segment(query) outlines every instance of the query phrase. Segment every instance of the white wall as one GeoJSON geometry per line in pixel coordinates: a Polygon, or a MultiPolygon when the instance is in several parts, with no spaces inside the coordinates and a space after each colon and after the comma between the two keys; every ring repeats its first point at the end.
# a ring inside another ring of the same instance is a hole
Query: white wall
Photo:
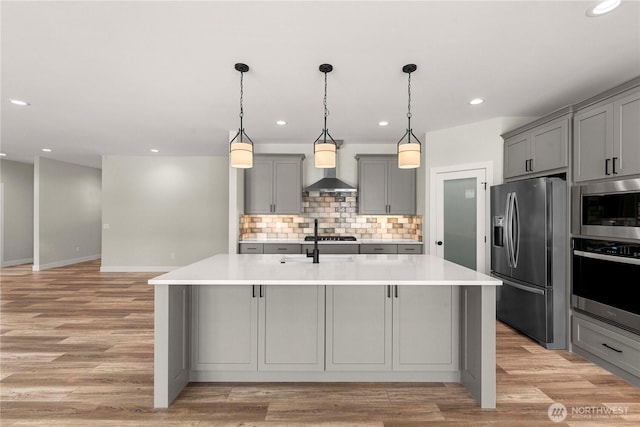
{"type": "Polygon", "coordinates": [[[229,170],[227,157],[156,157],[104,156],[102,161],[103,181],[103,206],[102,271],[168,271],[177,267],[186,265],[215,254],[228,252],[229,226],[229,170]]]}
{"type": "Polygon", "coordinates": [[[100,229],[101,207],[101,173],[99,169],[58,161],[36,156],[34,163],[34,214],[33,218],[34,230],[34,271],[66,265],[99,258],[101,233],[100,229]]]}
{"type": "Polygon", "coordinates": [[[0,226],[2,230],[2,246],[0,262],[3,267],[29,263],[33,263],[33,244],[34,192],[34,165],[7,160],[0,160],[0,179],[3,189],[2,217],[3,222],[0,226]]]}

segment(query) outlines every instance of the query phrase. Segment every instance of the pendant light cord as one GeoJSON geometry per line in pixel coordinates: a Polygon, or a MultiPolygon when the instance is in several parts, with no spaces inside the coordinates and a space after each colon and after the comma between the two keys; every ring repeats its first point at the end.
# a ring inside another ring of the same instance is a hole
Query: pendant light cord
{"type": "Polygon", "coordinates": [[[411,140],[411,116],[412,118],[411,109],[411,73],[408,73],[408,110],[407,114],[408,122],[408,129],[407,127],[408,135],[408,141],[410,144],[411,140]]]}
{"type": "Polygon", "coordinates": [[[243,77],[244,73],[242,72],[239,74],[241,75],[240,84],[240,115],[239,113],[240,121],[240,142],[243,142],[243,115],[244,117],[243,108],[243,77]]]}
{"type": "Polygon", "coordinates": [[[327,72],[325,72],[324,75],[324,97],[323,101],[324,109],[324,141],[326,144],[326,133],[328,132],[327,127],[327,118],[329,114],[329,111],[327,105],[327,72]]]}

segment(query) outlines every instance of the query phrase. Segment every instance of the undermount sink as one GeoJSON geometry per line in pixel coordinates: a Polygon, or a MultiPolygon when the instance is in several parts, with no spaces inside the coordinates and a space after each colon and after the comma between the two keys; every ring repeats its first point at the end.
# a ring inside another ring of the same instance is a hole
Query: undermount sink
{"type": "MultiPolygon", "coordinates": [[[[354,258],[351,256],[326,256],[320,255],[319,260],[320,264],[324,263],[345,262],[353,262],[354,258]]],[[[280,263],[297,262],[312,263],[314,259],[305,255],[294,255],[292,256],[284,256],[280,259],[280,263]]]]}

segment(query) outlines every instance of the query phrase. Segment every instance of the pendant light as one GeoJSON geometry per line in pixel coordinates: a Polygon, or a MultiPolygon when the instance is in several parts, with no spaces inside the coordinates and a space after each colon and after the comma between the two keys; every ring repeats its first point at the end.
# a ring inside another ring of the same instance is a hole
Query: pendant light
{"type": "Polygon", "coordinates": [[[240,126],[236,134],[230,143],[230,163],[233,168],[251,168],[253,165],[253,142],[246,134],[243,127],[243,74],[249,70],[249,66],[242,63],[235,63],[235,69],[240,72],[240,126]]]}
{"type": "Polygon", "coordinates": [[[408,111],[407,115],[408,123],[406,131],[397,144],[398,167],[402,169],[418,168],[420,166],[421,152],[421,144],[417,137],[413,133],[411,127],[411,73],[417,70],[417,66],[414,64],[407,64],[402,69],[402,71],[408,74],[408,111]],[[412,141],[412,136],[415,141],[412,141]]]}
{"type": "Polygon", "coordinates": [[[335,141],[331,136],[327,128],[327,117],[329,113],[327,107],[327,74],[333,70],[332,64],[321,64],[318,69],[324,74],[324,127],[320,135],[314,142],[314,162],[316,168],[336,168],[336,150],[337,146],[335,141]]]}

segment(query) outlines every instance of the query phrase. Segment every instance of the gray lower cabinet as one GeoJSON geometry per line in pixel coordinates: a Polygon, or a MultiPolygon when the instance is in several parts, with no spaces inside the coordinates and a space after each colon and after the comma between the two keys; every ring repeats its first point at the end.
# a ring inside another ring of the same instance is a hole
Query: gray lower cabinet
{"type": "Polygon", "coordinates": [[[283,243],[279,244],[273,243],[266,244],[266,242],[263,246],[263,254],[301,254],[301,244],[283,243]]]}
{"type": "Polygon", "coordinates": [[[360,254],[398,254],[398,244],[360,244],[360,254]]]}
{"type": "Polygon", "coordinates": [[[574,181],[579,182],[607,178],[621,177],[640,173],[640,106],[640,90],[636,87],[594,104],[590,104],[578,110],[575,115],[573,124],[574,128],[573,158],[574,162],[574,181]]]}
{"type": "MultiPolygon", "coordinates": [[[[321,256],[324,254],[358,254],[360,245],[356,243],[357,244],[323,244],[318,244],[321,256]]],[[[312,244],[306,243],[302,245],[302,253],[305,254],[309,251],[313,250],[314,245],[312,244]]]]}
{"type": "Polygon", "coordinates": [[[551,114],[555,118],[558,114],[562,114],[560,118],[549,119],[549,117],[540,119],[530,124],[503,135],[505,140],[504,149],[504,178],[520,177],[531,174],[538,174],[544,172],[560,171],[568,167],[570,116],[568,109],[551,114]]]}
{"type": "Polygon", "coordinates": [[[324,286],[248,286],[193,286],[192,297],[192,369],[208,371],[311,371],[324,369],[324,286]]]}
{"type": "Polygon", "coordinates": [[[263,243],[240,243],[239,246],[239,253],[242,254],[260,254],[264,253],[263,243]]]}
{"type": "Polygon", "coordinates": [[[245,214],[300,214],[302,207],[302,162],[305,155],[255,155],[253,167],[245,170],[245,214]]]}
{"type": "Polygon", "coordinates": [[[327,286],[327,350],[326,370],[331,371],[454,371],[458,369],[457,342],[458,336],[457,325],[458,308],[454,301],[458,300],[458,288],[447,286],[438,287],[418,286],[327,286]]]}
{"type": "Polygon", "coordinates": [[[621,376],[635,385],[640,386],[640,336],[613,326],[579,313],[574,313],[572,317],[572,341],[574,351],[582,355],[621,376]]]}
{"type": "Polygon", "coordinates": [[[360,214],[391,215],[416,215],[416,169],[400,169],[397,165],[397,157],[393,155],[356,155],[358,166],[358,207],[360,214]]]}

